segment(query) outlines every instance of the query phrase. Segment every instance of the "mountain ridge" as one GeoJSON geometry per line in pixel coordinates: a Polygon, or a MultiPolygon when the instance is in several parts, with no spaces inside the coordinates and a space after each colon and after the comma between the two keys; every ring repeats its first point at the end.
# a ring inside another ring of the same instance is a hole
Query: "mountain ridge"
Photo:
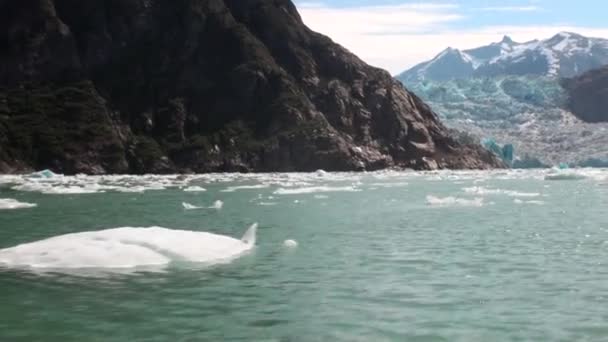
{"type": "Polygon", "coordinates": [[[582,73],[608,64],[608,39],[596,38],[589,38],[576,33],[566,32],[561,32],[550,38],[520,43],[514,41],[506,35],[500,42],[495,42],[485,46],[464,50],[448,48],[429,61],[423,62],[396,76],[400,80],[406,84],[425,80],[436,81],[445,81],[458,78],[485,77],[512,75],[531,75],[558,77],[572,77],[582,73]],[[463,57],[446,60],[446,51],[463,57]],[[466,74],[460,71],[467,69],[466,74]]]}
{"type": "Polygon", "coordinates": [[[45,168],[64,173],[153,173],[243,171],[313,171],[317,169],[332,171],[372,170],[396,166],[419,169],[503,167],[500,161],[477,145],[464,145],[454,140],[429,107],[384,71],[370,66],[328,38],[310,30],[304,25],[293,3],[287,0],[67,0],[0,0],[0,171],[15,172],[45,168]]]}

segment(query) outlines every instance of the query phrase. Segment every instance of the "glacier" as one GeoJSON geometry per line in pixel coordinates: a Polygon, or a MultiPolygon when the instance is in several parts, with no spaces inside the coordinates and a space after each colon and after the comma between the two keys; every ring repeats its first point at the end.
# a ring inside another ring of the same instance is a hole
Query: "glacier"
{"type": "MultiPolygon", "coordinates": [[[[447,81],[424,81],[409,83],[408,88],[427,102],[448,127],[459,131],[466,132],[469,138],[483,143],[483,139],[492,139],[498,145],[511,145],[516,153],[512,160],[512,166],[518,168],[528,168],[547,167],[565,163],[574,166],[608,166],[608,123],[585,123],[563,108],[568,96],[561,86],[559,80],[548,76],[516,76],[510,75],[484,78],[455,79],[447,81]]],[[[497,154],[503,158],[502,151],[495,150],[497,154]]]]}

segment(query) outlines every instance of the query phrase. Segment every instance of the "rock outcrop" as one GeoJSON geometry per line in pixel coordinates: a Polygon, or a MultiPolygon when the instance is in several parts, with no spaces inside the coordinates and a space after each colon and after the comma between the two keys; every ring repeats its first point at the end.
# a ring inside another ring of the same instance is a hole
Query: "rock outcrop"
{"type": "Polygon", "coordinates": [[[573,78],[564,80],[562,83],[568,94],[567,108],[583,121],[594,123],[603,122],[608,122],[608,67],[590,71],[580,76],[573,78]]]}
{"type": "Polygon", "coordinates": [[[477,145],[464,145],[453,139],[428,106],[382,70],[371,67],[323,35],[310,31],[302,22],[294,5],[285,0],[0,0],[0,172],[10,172],[45,168],[64,173],[145,173],[239,171],[371,170],[397,166],[419,169],[501,167],[503,163],[477,145]]]}

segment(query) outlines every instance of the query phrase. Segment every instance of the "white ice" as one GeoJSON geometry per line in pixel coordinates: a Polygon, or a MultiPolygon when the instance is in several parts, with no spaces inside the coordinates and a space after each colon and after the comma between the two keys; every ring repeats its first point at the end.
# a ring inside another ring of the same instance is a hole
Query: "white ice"
{"type": "Polygon", "coordinates": [[[33,203],[20,202],[14,199],[6,198],[0,198],[0,210],[6,210],[19,209],[32,208],[37,206],[37,204],[33,203]]]}
{"type": "Polygon", "coordinates": [[[483,198],[466,199],[449,196],[444,198],[428,195],[426,198],[427,204],[433,206],[463,206],[480,207],[484,205],[484,201],[483,198]]]}
{"type": "Polygon", "coordinates": [[[360,190],[352,186],[333,187],[329,186],[319,186],[315,187],[308,187],[288,189],[282,188],[277,189],[273,194],[280,195],[284,195],[305,194],[311,193],[334,192],[355,192],[360,190]]]}
{"type": "Polygon", "coordinates": [[[192,204],[186,202],[182,202],[182,205],[185,210],[189,210],[208,209],[214,209],[218,210],[222,209],[224,204],[222,201],[218,200],[208,207],[198,206],[196,206],[192,204]]]}
{"type": "Polygon", "coordinates": [[[206,189],[199,186],[190,186],[186,188],[185,187],[183,191],[186,192],[204,192],[208,191],[206,189]]]}
{"type": "Polygon", "coordinates": [[[0,250],[0,266],[13,268],[54,269],[52,270],[97,268],[108,269],[120,269],[153,266],[164,266],[174,262],[192,262],[208,264],[226,263],[236,259],[254,248],[256,238],[257,224],[253,224],[241,239],[205,232],[176,230],[159,227],[142,228],[126,227],[97,231],[68,234],[0,250]]]}

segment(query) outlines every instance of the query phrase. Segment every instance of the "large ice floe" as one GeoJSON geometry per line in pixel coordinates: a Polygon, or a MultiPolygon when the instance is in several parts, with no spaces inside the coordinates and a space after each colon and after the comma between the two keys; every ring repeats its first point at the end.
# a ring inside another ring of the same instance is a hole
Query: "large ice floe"
{"type": "Polygon", "coordinates": [[[167,266],[173,263],[197,263],[208,265],[227,263],[245,254],[254,248],[256,240],[257,224],[252,224],[241,239],[204,232],[176,230],[159,227],[140,228],[126,227],[97,231],[68,234],[0,250],[0,267],[69,273],[74,273],[81,269],[102,269],[106,271],[167,266]]]}

